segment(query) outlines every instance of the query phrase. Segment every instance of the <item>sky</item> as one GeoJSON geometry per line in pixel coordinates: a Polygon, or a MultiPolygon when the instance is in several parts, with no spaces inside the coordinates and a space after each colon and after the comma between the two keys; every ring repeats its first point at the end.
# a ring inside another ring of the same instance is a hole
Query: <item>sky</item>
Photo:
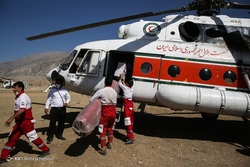
{"type": "MultiPolygon", "coordinates": [[[[86,42],[107,39],[118,39],[117,31],[120,25],[132,23],[139,20],[139,19],[88,29],[32,41],[25,40],[27,37],[82,25],[121,17],[148,12],[157,12],[182,7],[195,0],[122,0],[69,0],[0,0],[0,62],[8,62],[33,54],[56,51],[65,52],[71,52],[75,46],[86,42]]],[[[233,17],[250,18],[250,10],[224,9],[220,13],[233,17]]],[[[167,14],[152,17],[142,18],[143,20],[158,21],[162,21],[162,18],[167,14]]],[[[250,4],[250,0],[237,0],[237,3],[250,4]]],[[[188,14],[196,15],[195,11],[190,12],[182,12],[179,14],[190,15],[188,14]]]]}

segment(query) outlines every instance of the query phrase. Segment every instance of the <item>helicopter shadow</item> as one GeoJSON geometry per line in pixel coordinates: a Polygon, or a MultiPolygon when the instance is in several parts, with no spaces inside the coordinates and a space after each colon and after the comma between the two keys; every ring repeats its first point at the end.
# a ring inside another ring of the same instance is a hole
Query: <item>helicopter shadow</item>
{"type": "MultiPolygon", "coordinates": [[[[135,112],[134,119],[134,125],[133,129],[134,133],[152,137],[169,138],[178,139],[197,140],[219,142],[223,142],[237,147],[236,151],[247,156],[250,156],[250,125],[244,121],[226,120],[206,121],[201,118],[188,118],[177,116],[173,116],[163,115],[165,116],[158,115],[154,115],[146,113],[140,112],[135,112]]],[[[124,118],[122,113],[121,121],[116,125],[116,129],[124,129],[124,125],[123,120],[124,118]]],[[[124,136],[120,134],[117,134],[116,138],[123,140],[124,136]]]]}

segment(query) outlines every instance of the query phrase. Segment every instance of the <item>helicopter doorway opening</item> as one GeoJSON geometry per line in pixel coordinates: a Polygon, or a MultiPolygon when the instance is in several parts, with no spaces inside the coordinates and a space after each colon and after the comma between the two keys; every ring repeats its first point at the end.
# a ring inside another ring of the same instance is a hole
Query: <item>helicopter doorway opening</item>
{"type": "MultiPolygon", "coordinates": [[[[133,70],[135,53],[133,52],[112,51],[111,51],[107,52],[105,64],[105,72],[106,76],[112,76],[114,80],[118,81],[120,79],[120,75],[122,75],[122,77],[124,80],[126,82],[132,79],[132,74],[133,70]]],[[[121,109],[117,113],[116,122],[119,122],[120,118],[121,111],[123,110],[123,101],[122,94],[123,96],[123,92],[120,88],[119,94],[118,92],[117,107],[121,109]]]]}
{"type": "Polygon", "coordinates": [[[132,74],[134,62],[134,57],[135,53],[131,52],[112,51],[109,51],[107,54],[105,65],[105,69],[107,77],[108,76],[113,76],[113,77],[115,80],[119,80],[119,74],[124,75],[125,82],[131,79],[132,78],[132,74]]]}

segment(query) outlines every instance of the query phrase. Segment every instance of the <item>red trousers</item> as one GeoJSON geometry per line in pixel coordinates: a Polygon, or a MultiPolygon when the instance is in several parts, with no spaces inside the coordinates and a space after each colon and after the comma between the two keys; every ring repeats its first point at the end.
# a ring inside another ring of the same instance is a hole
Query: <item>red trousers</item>
{"type": "Polygon", "coordinates": [[[6,159],[11,153],[15,146],[17,141],[23,134],[33,143],[40,149],[44,152],[48,150],[49,149],[45,144],[40,137],[38,137],[36,132],[34,128],[34,124],[30,121],[32,120],[25,120],[21,122],[17,122],[14,126],[8,138],[8,141],[4,146],[2,150],[0,158],[2,159],[6,159]]]}
{"type": "Polygon", "coordinates": [[[134,120],[134,112],[133,101],[131,100],[129,100],[125,98],[123,98],[124,110],[124,123],[126,127],[127,138],[130,140],[134,140],[133,128],[134,120]]]}
{"type": "Polygon", "coordinates": [[[106,130],[108,133],[108,142],[110,142],[110,144],[113,140],[113,129],[116,117],[116,106],[114,105],[102,105],[102,111],[100,120],[99,125],[99,130],[101,126],[100,135],[100,143],[101,147],[105,147],[106,145],[106,130]]]}

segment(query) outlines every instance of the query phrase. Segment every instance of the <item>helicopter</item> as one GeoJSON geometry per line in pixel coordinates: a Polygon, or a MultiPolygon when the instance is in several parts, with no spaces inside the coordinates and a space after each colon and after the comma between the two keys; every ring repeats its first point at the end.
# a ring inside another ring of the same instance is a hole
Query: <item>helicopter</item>
{"type": "Polygon", "coordinates": [[[52,82],[58,78],[64,79],[64,86],[68,89],[75,92],[87,95],[91,95],[96,91],[104,87],[104,78],[107,76],[113,76],[119,63],[126,63],[126,69],[125,80],[133,79],[133,101],[140,103],[167,107],[176,110],[190,110],[200,112],[202,117],[207,120],[216,120],[220,114],[241,117],[245,120],[250,117],[250,81],[249,77],[250,63],[250,19],[244,18],[232,18],[225,15],[219,15],[222,8],[243,9],[250,9],[250,4],[240,4],[236,2],[228,2],[224,0],[197,0],[184,6],[174,9],[157,12],[149,12],[113,19],[47,33],[26,38],[28,40],[34,40],[105,25],[152,16],[167,14],[171,14],[164,17],[162,21],[146,21],[142,20],[126,25],[121,25],[118,30],[119,39],[104,40],[89,42],[76,46],[66,59],[60,62],[58,66],[50,71],[46,76],[48,80],[52,82]],[[186,11],[196,11],[198,16],[173,14],[177,12],[184,12],[186,11]]]}

